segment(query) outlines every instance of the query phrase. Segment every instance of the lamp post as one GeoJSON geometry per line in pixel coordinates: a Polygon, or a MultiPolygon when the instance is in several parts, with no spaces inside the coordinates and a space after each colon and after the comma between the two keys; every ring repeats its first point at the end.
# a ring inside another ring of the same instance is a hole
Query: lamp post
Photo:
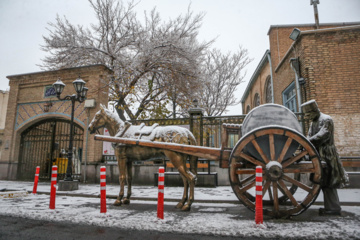
{"type": "Polygon", "coordinates": [[[75,102],[83,102],[85,99],[87,94],[88,88],[84,87],[86,83],[80,77],[73,81],[73,84],[76,91],[76,94],[68,95],[62,98],[60,96],[63,90],[64,90],[65,84],[61,81],[60,77],[53,85],[55,89],[57,97],[60,100],[71,100],[72,107],[71,110],[70,133],[69,147],[68,154],[68,162],[67,166],[66,175],[64,179],[64,181],[73,181],[72,174],[72,165],[73,143],[73,137],[74,108],[75,102]]]}

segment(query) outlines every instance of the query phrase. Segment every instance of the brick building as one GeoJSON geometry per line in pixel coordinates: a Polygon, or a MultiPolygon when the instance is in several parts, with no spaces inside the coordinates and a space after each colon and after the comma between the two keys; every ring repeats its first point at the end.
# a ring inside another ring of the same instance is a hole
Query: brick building
{"type": "Polygon", "coordinates": [[[360,133],[360,107],[359,103],[360,81],[360,22],[344,23],[321,24],[319,30],[312,24],[294,25],[281,25],[271,26],[268,32],[270,47],[265,53],[256,70],[251,78],[241,101],[243,112],[247,113],[253,108],[259,105],[272,102],[286,106],[294,112],[301,112],[300,105],[308,100],[315,99],[321,111],[332,116],[335,124],[335,138],[337,147],[341,156],[360,156],[360,144],[358,140],[360,133]],[[294,40],[288,38],[295,28],[299,29],[299,36],[294,40]]]}
{"type": "Polygon", "coordinates": [[[6,113],[8,101],[9,95],[9,91],[4,91],[0,90],[0,160],[1,158],[1,146],[3,145],[4,131],[5,125],[6,113]]]}
{"type": "MultiPolygon", "coordinates": [[[[80,76],[86,83],[88,90],[87,100],[94,99],[96,103],[94,107],[87,108],[84,103],[75,102],[74,127],[74,145],[76,149],[78,166],[75,171],[79,174],[85,171],[89,180],[96,178],[96,167],[102,158],[102,142],[95,142],[93,138],[87,135],[88,122],[99,109],[100,103],[104,104],[108,102],[107,89],[103,89],[101,80],[105,78],[110,73],[109,69],[102,65],[89,66],[65,69],[8,76],[10,88],[3,142],[0,146],[2,154],[0,160],[0,179],[28,179],[33,177],[36,165],[41,167],[40,178],[49,179],[50,169],[53,161],[65,165],[64,159],[69,143],[69,129],[71,113],[71,100],[59,101],[50,86],[60,77],[66,85],[62,96],[74,94],[75,92],[72,82],[80,76]]],[[[58,172],[62,173],[66,171],[59,168],[58,172]]]]}

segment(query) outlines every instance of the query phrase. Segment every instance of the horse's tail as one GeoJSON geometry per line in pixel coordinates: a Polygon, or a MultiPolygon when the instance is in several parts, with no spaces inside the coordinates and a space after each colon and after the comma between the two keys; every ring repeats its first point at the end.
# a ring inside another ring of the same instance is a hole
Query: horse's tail
{"type": "MultiPolygon", "coordinates": [[[[197,173],[197,163],[198,157],[191,155],[189,155],[190,169],[190,170],[196,177],[197,173]]],[[[189,134],[189,144],[192,145],[196,145],[196,141],[195,137],[191,134],[190,136],[189,134]]]]}

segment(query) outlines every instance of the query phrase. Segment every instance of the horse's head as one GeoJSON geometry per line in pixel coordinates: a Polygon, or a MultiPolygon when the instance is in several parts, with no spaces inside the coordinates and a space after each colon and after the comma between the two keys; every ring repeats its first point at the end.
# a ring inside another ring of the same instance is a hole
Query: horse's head
{"type": "Polygon", "coordinates": [[[99,129],[105,127],[106,121],[105,116],[105,112],[104,107],[101,103],[100,108],[100,110],[96,113],[93,119],[90,123],[88,129],[90,133],[90,134],[94,134],[99,129]]]}
{"type": "Polygon", "coordinates": [[[100,104],[100,109],[95,115],[93,119],[89,125],[88,129],[92,135],[94,133],[99,129],[105,127],[108,129],[111,136],[115,135],[115,134],[123,128],[124,128],[124,124],[122,120],[118,117],[118,115],[113,113],[104,106],[104,105],[100,104]]]}

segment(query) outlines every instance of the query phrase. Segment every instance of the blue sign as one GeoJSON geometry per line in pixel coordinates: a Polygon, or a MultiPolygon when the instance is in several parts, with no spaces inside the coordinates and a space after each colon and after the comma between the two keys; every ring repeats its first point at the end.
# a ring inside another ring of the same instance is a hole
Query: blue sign
{"type": "Polygon", "coordinates": [[[54,97],[56,96],[56,92],[54,87],[51,85],[49,86],[45,86],[44,96],[45,98],[54,97]]]}

